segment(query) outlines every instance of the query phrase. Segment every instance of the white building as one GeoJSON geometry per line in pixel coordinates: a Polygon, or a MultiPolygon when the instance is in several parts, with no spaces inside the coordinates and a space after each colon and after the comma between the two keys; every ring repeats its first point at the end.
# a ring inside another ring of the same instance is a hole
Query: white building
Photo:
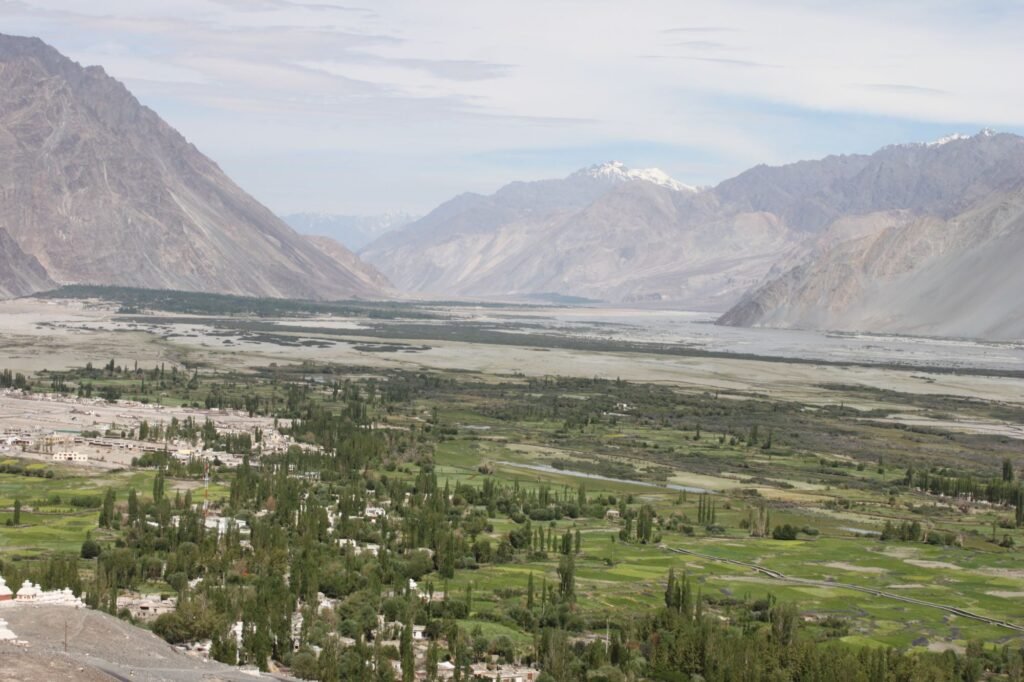
{"type": "Polygon", "coordinates": [[[212,516],[208,516],[203,521],[205,527],[209,530],[216,530],[219,536],[224,535],[232,524],[236,527],[240,534],[247,535],[251,532],[248,525],[244,520],[226,517],[212,516]]]}
{"type": "Polygon", "coordinates": [[[344,550],[351,548],[353,554],[357,556],[366,553],[374,557],[378,556],[380,548],[378,544],[372,543],[365,543],[361,545],[353,539],[342,538],[338,540],[339,546],[344,550]]]}
{"type": "Polygon", "coordinates": [[[386,518],[386,511],[383,507],[377,506],[366,506],[364,513],[364,517],[373,521],[374,521],[380,518],[386,518]]]}
{"type": "Polygon", "coordinates": [[[86,454],[73,451],[63,451],[52,454],[52,461],[88,462],[90,457],[86,454]]]}
{"type": "Polygon", "coordinates": [[[493,680],[501,680],[501,682],[533,682],[537,679],[538,671],[531,668],[519,666],[490,666],[487,664],[473,664],[472,669],[474,679],[493,680]]]}

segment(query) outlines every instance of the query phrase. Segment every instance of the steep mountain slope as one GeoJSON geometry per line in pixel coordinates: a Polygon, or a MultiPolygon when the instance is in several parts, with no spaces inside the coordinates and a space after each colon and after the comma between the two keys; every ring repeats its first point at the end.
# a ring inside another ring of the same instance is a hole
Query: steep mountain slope
{"type": "Polygon", "coordinates": [[[0,298],[7,298],[24,296],[35,292],[53,288],[54,284],[36,258],[26,255],[4,229],[0,228],[0,298]]]}
{"type": "Polygon", "coordinates": [[[298,213],[282,216],[283,220],[296,231],[304,235],[329,237],[350,250],[359,250],[384,234],[402,228],[418,218],[400,211],[378,215],[347,215],[316,213],[298,213]]]}
{"type": "Polygon", "coordinates": [[[365,266],[355,255],[336,240],[328,236],[309,235],[304,238],[312,244],[322,253],[351,271],[355,275],[360,278],[363,284],[370,288],[380,292],[385,292],[393,287],[384,275],[374,268],[365,266]]]}
{"type": "Polygon", "coordinates": [[[274,297],[331,298],[380,295],[377,287],[367,284],[376,276],[354,258],[346,265],[320,251],[229,180],[220,169],[99,67],[82,68],[37,39],[0,35],[0,224],[24,252],[35,257],[55,282],[101,284],[208,291],[274,297]]]}
{"type": "Polygon", "coordinates": [[[826,245],[798,265],[750,293],[718,321],[722,324],[746,326],[756,325],[917,334],[1007,340],[1024,339],[1024,301],[1019,294],[1024,285],[1024,189],[993,194],[969,210],[948,220],[935,216],[921,217],[855,238],[826,245]]]}
{"type": "Polygon", "coordinates": [[[723,308],[761,278],[773,261],[795,246],[788,230],[771,216],[758,212],[724,213],[715,195],[681,184],[656,169],[631,170],[615,162],[583,169],[561,180],[511,183],[490,196],[466,194],[449,201],[420,220],[371,244],[360,255],[383,270],[400,289],[440,295],[487,296],[495,297],[555,293],[619,301],[670,300],[684,306],[723,308]]]}

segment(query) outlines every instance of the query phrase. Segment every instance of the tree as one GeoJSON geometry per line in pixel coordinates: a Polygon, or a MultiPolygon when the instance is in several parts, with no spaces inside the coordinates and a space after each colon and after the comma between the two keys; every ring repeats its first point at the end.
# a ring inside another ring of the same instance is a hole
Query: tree
{"type": "Polygon", "coordinates": [[[772,637],[778,644],[784,647],[788,646],[793,642],[797,628],[798,616],[796,609],[792,604],[784,603],[780,603],[772,607],[769,613],[772,637]]]}
{"type": "Polygon", "coordinates": [[[415,665],[412,636],[413,623],[410,610],[409,616],[403,625],[400,642],[400,656],[401,664],[402,682],[413,682],[415,675],[415,665]]]}
{"type": "Polygon", "coordinates": [[[429,682],[433,682],[437,680],[439,657],[439,653],[438,648],[435,642],[431,641],[427,649],[426,662],[426,677],[429,682]]]}
{"type": "Polygon", "coordinates": [[[136,524],[140,519],[139,513],[140,511],[137,494],[134,488],[132,488],[129,493],[128,502],[128,512],[130,524],[136,524]]]}
{"type": "Polygon", "coordinates": [[[153,500],[155,504],[159,504],[164,498],[164,478],[163,469],[159,470],[154,478],[153,485],[153,500]]]}
{"type": "Polygon", "coordinates": [[[562,555],[557,571],[559,578],[559,594],[563,601],[567,602],[571,602],[575,601],[575,564],[573,555],[562,555]]]}
{"type": "Polygon", "coordinates": [[[676,585],[674,568],[670,568],[667,580],[667,584],[665,594],[665,606],[670,609],[674,609],[676,605],[676,600],[677,596],[676,591],[676,585]]]}
{"type": "Polygon", "coordinates": [[[21,522],[21,502],[19,498],[14,499],[13,523],[15,526],[19,526],[21,522]]]}
{"type": "Polygon", "coordinates": [[[81,558],[86,559],[92,559],[98,557],[101,552],[101,547],[89,534],[86,538],[81,547],[81,558]]]}
{"type": "Polygon", "coordinates": [[[104,497],[99,518],[98,525],[104,528],[110,528],[114,519],[114,509],[115,495],[112,488],[108,488],[104,497]]]}

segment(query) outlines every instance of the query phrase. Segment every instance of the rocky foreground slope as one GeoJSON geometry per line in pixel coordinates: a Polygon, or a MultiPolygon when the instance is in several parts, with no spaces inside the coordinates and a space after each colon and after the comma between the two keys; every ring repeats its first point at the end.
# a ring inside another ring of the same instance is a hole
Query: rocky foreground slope
{"type": "Polygon", "coordinates": [[[58,284],[81,283],[218,292],[258,296],[324,299],[381,295],[379,274],[348,254],[341,262],[306,240],[232,182],[221,169],[99,67],[81,67],[37,39],[0,35],[0,226],[27,257],[29,274],[15,272],[7,261],[26,261],[9,243],[0,242],[0,283],[0,295],[14,295],[58,284]],[[33,257],[46,273],[42,276],[32,264],[33,257]]]}
{"type": "Polygon", "coordinates": [[[251,674],[234,667],[202,660],[180,652],[148,630],[134,626],[102,612],[61,606],[18,605],[0,609],[0,614],[17,640],[0,640],[0,682],[34,680],[96,682],[122,680],[136,680],[144,682],[250,682],[255,679],[274,680],[293,680],[285,675],[251,674]],[[66,627],[67,648],[63,645],[66,627]]]}

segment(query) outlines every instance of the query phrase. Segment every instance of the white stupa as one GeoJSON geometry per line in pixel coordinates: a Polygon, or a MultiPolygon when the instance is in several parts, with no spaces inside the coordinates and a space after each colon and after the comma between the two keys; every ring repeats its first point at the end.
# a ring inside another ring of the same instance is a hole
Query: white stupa
{"type": "Polygon", "coordinates": [[[0,602],[9,601],[13,600],[13,593],[7,585],[3,577],[0,575],[0,602]]]}
{"type": "Polygon", "coordinates": [[[36,601],[41,593],[41,590],[38,585],[33,585],[29,580],[25,580],[21,587],[17,592],[15,596],[15,601],[20,602],[25,602],[36,601]]]}

